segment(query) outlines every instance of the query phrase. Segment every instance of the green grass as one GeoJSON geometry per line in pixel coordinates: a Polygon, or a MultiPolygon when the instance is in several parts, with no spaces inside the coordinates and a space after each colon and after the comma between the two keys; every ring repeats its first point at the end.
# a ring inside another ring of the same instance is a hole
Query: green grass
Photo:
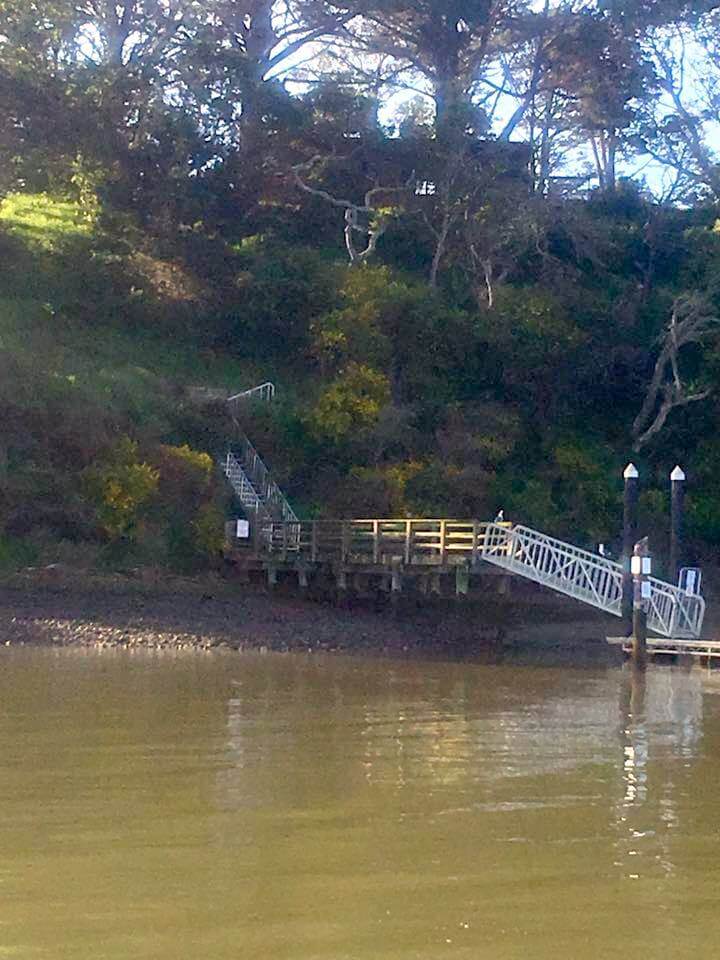
{"type": "Polygon", "coordinates": [[[0,400],[30,416],[48,417],[48,411],[65,411],[67,417],[79,417],[82,411],[99,420],[109,419],[152,438],[175,434],[174,413],[183,390],[190,387],[208,387],[236,393],[270,379],[278,384],[285,404],[304,395],[307,387],[298,371],[278,368],[198,346],[192,327],[182,324],[176,331],[168,325],[160,303],[157,315],[152,305],[138,309],[132,298],[132,279],[118,278],[117,262],[123,252],[106,259],[114,263],[106,269],[104,253],[113,249],[122,251],[126,242],[109,237],[82,215],[80,205],[69,200],[42,195],[11,195],[0,204],[0,237],[9,238],[9,268],[0,278],[0,358],[3,362],[0,400]],[[87,256],[92,259],[92,286],[86,285],[87,256]]]}
{"type": "Polygon", "coordinates": [[[68,241],[92,236],[96,228],[97,210],[95,205],[84,206],[70,199],[54,197],[47,194],[23,194],[13,193],[4,198],[0,205],[0,227],[32,248],[37,248],[52,253],[68,241]]]}

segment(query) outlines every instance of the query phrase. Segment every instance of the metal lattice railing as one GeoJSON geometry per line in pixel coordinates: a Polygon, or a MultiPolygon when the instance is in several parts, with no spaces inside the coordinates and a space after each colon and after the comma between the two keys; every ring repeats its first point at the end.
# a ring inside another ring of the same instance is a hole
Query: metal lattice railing
{"type": "Polygon", "coordinates": [[[262,501],[238,459],[232,452],[228,452],[224,464],[224,472],[231,484],[242,505],[245,510],[258,516],[265,513],[262,501]]]}
{"type": "MultiPolygon", "coordinates": [[[[488,524],[482,550],[482,558],[495,565],[617,616],[621,616],[622,586],[622,566],[614,561],[568,544],[526,527],[488,524]]],[[[665,637],[700,637],[705,609],[703,597],[687,594],[678,587],[654,578],[648,578],[651,586],[648,614],[648,628],[665,637]]]]}
{"type": "Polygon", "coordinates": [[[235,457],[239,462],[266,510],[267,514],[275,519],[287,522],[297,522],[298,519],[280,488],[272,478],[270,472],[252,444],[247,437],[241,433],[236,449],[235,457]]]}

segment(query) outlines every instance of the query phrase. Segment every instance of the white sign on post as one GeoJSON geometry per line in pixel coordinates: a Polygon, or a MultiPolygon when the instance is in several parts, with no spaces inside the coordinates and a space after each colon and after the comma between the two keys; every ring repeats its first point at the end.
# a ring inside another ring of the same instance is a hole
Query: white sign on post
{"type": "Polygon", "coordinates": [[[249,536],[249,521],[245,520],[237,519],[236,522],[236,539],[247,539],[249,536]]]}
{"type": "Polygon", "coordinates": [[[699,568],[684,567],[680,570],[679,581],[680,588],[689,596],[699,595],[701,582],[701,572],[699,568]]]}

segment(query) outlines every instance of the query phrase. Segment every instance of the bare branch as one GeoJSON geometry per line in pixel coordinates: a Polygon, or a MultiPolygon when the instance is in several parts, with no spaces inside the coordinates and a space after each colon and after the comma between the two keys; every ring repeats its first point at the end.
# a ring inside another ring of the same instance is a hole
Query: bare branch
{"type": "Polygon", "coordinates": [[[643,404],[632,426],[633,448],[636,452],[642,449],[663,427],[672,410],[705,399],[712,390],[689,393],[681,378],[679,367],[679,355],[682,348],[690,343],[701,343],[716,329],[720,319],[711,312],[705,300],[698,294],[678,297],[674,303],[670,321],[661,341],[661,348],[643,404]]]}
{"type": "Polygon", "coordinates": [[[296,185],[304,192],[319,197],[334,206],[345,210],[344,219],[345,223],[344,234],[346,248],[351,263],[362,262],[372,256],[375,251],[379,240],[389,227],[391,220],[390,216],[379,212],[379,205],[375,203],[375,198],[394,193],[402,194],[409,191],[415,179],[414,170],[404,185],[395,187],[374,186],[366,192],[362,204],[336,197],[323,189],[310,186],[302,177],[302,173],[309,173],[325,160],[318,154],[304,163],[295,165],[291,168],[296,185]],[[364,250],[358,250],[355,241],[355,234],[362,234],[368,238],[364,250]],[[367,224],[361,224],[359,218],[361,214],[367,217],[367,224]]]}

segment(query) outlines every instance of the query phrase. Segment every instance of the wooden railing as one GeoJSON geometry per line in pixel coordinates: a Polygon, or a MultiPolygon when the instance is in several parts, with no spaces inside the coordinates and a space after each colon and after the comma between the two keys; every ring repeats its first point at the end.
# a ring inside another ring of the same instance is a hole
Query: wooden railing
{"type": "Polygon", "coordinates": [[[311,562],[337,562],[364,565],[388,564],[397,559],[405,565],[452,565],[479,560],[482,554],[488,524],[477,521],[418,519],[363,520],[269,523],[263,526],[260,548],[265,554],[285,559],[292,558],[305,559],[311,562]]]}

